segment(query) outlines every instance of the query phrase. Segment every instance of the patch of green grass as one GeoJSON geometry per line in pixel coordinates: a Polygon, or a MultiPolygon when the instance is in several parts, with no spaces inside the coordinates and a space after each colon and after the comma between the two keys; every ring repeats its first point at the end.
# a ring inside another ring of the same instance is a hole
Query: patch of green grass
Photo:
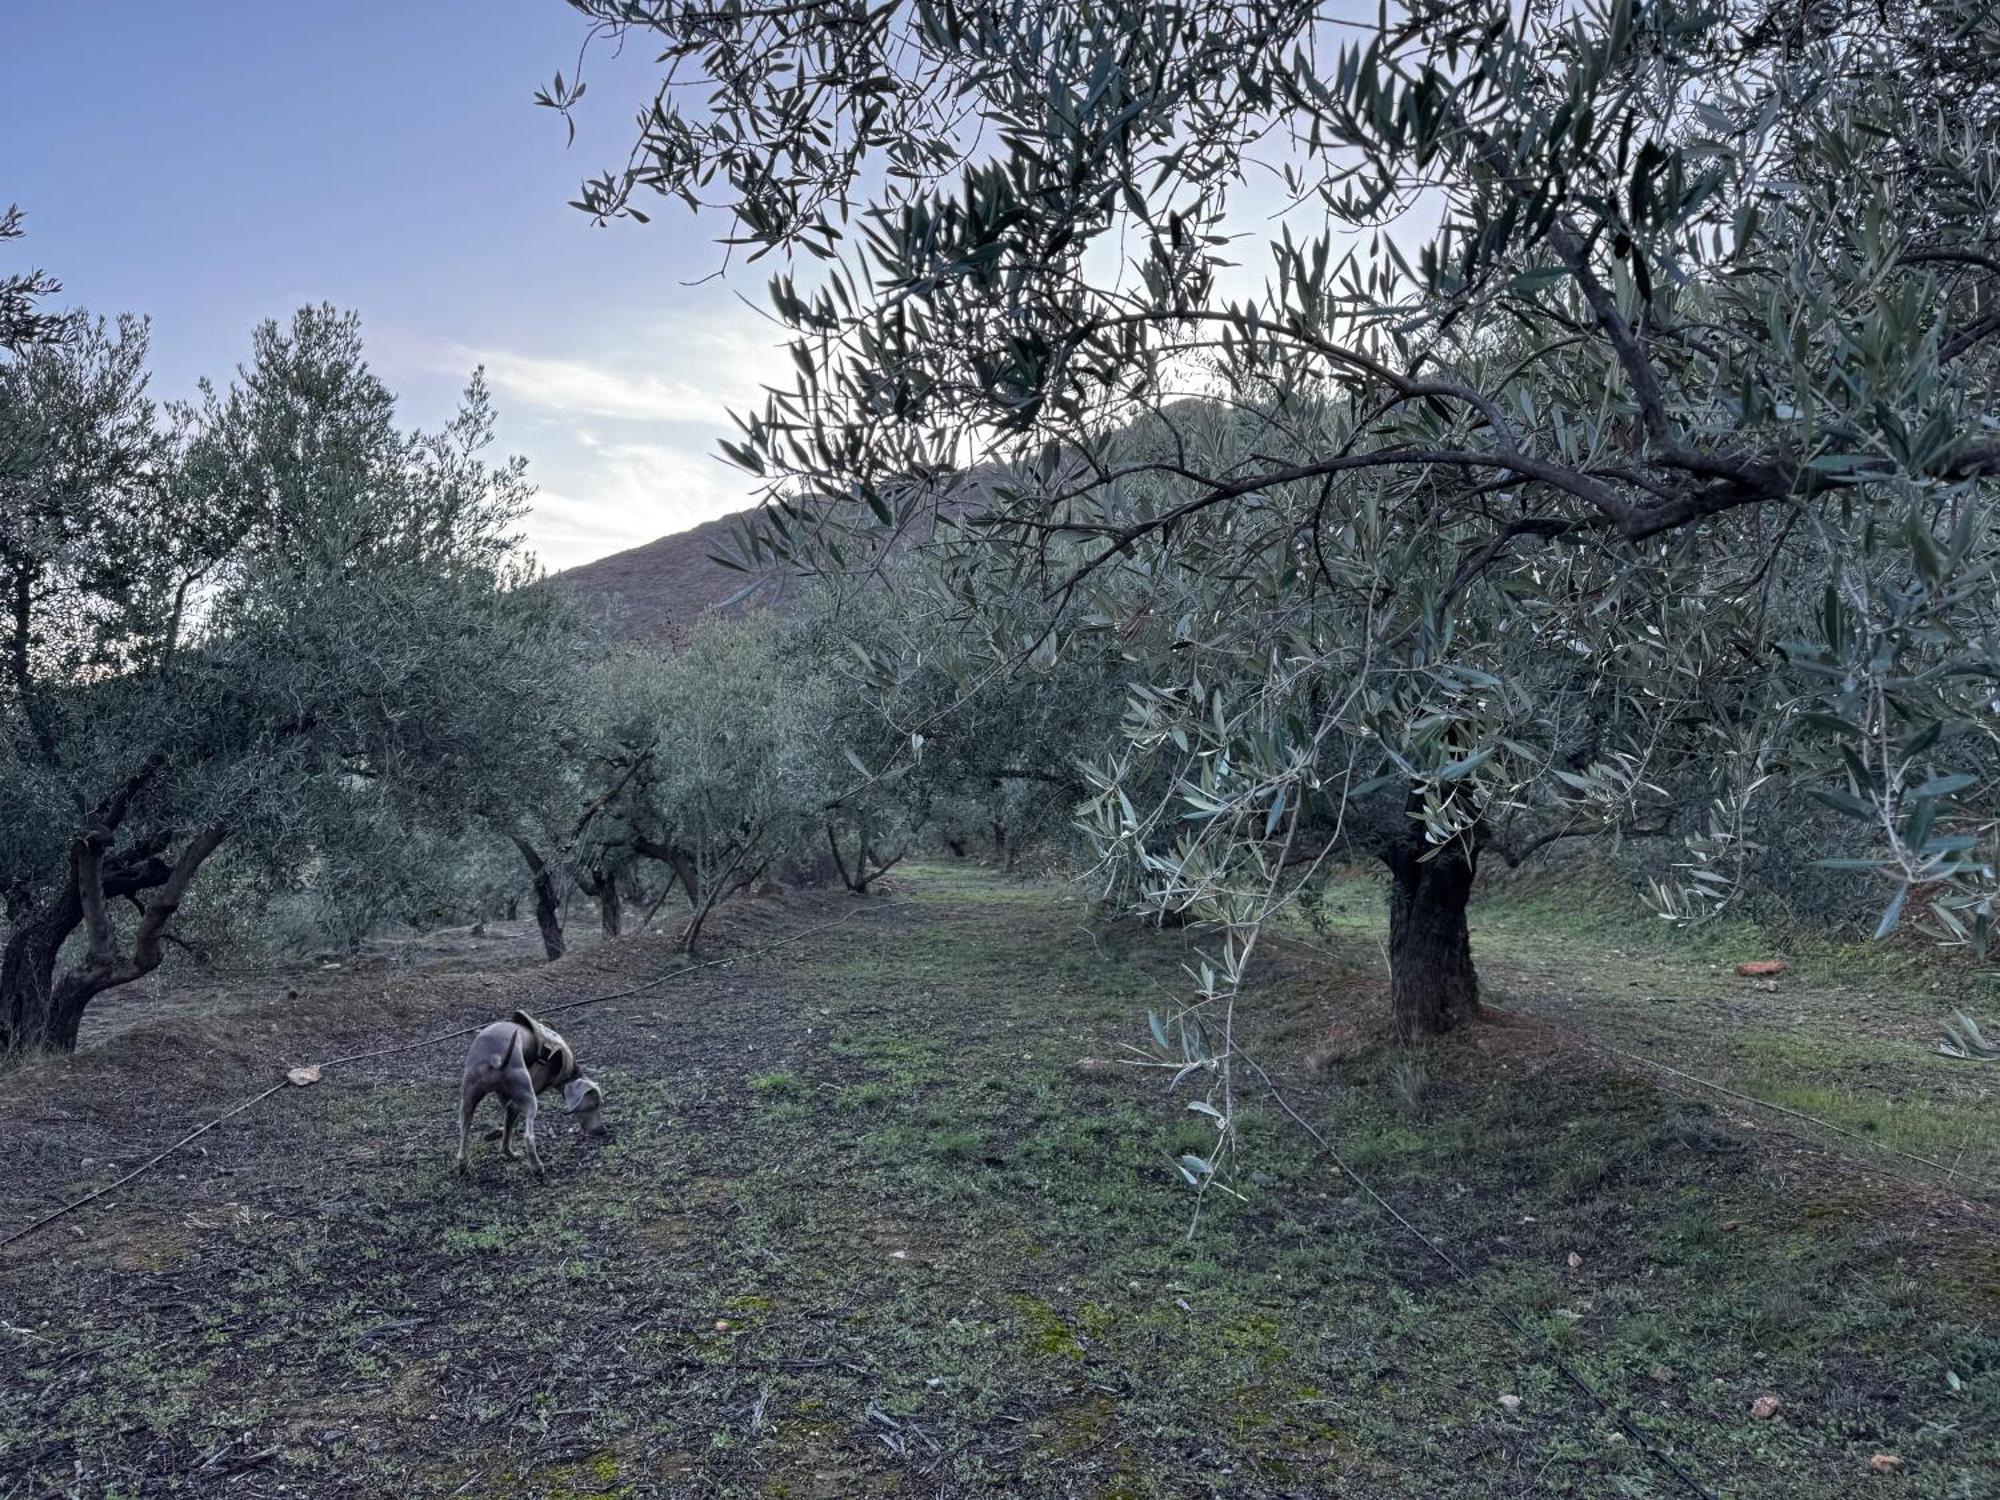
{"type": "MultiPolygon", "coordinates": [[[[1659,1075],[1678,1088],[1701,1090],[1700,1081],[1832,1124],[1878,1146],[1939,1162],[1954,1183],[2000,1184],[2000,1123],[1975,1070],[1937,1055],[1936,1028],[1976,971],[1907,949],[1790,933],[1782,943],[1740,919],[1683,932],[1660,922],[1613,882],[1485,886],[1472,912],[1473,942],[1487,995],[1501,1005],[1554,1019],[1589,1038],[1680,1073],[1659,1075]],[[1782,980],[1761,982],[1735,974],[1738,961],[1779,955],[1790,965],[1782,980]]],[[[1357,871],[1335,884],[1322,908],[1322,929],[1351,956],[1372,961],[1384,926],[1378,879],[1357,871]]],[[[1427,1113],[1422,1084],[1394,1074],[1386,1080],[1415,1117],[1427,1113]]],[[[1774,1111],[1764,1117],[1782,1130],[1812,1129],[1774,1111]]],[[[1588,1177],[1590,1164],[1580,1160],[1563,1168],[1571,1183],[1588,1177]]],[[[1731,1108],[1757,1108],[1716,1093],[1731,1108]]]]}
{"type": "MultiPolygon", "coordinates": [[[[1587,869],[1573,879],[1526,882],[1483,880],[1475,892],[1471,915],[1476,954],[1489,959],[1540,959],[1559,951],[1590,962],[1591,968],[1670,965],[1670,978],[1702,985],[1707,974],[1731,974],[1737,963],[1781,956],[1789,965],[1788,982],[1856,989],[1894,1003],[1919,1005],[1927,1015],[1954,995],[1976,1000],[2000,991],[2000,968],[1968,967],[1931,948],[1867,941],[1863,935],[1824,934],[1801,928],[1774,934],[1736,915],[1691,927],[1678,927],[1658,917],[1627,881],[1599,878],[1587,869]]],[[[1370,867],[1354,867],[1339,873],[1316,910],[1317,924],[1325,933],[1374,941],[1386,931],[1386,879],[1370,867]]],[[[1302,934],[1310,924],[1294,916],[1285,925],[1302,934]]]]}
{"type": "Polygon", "coordinates": [[[836,1102],[841,1109],[851,1112],[862,1112],[880,1110],[889,1106],[897,1097],[896,1091],[886,1082],[871,1081],[842,1087],[836,1095],[836,1102]]]}
{"type": "Polygon", "coordinates": [[[446,1228],[440,1240],[445,1249],[453,1254],[470,1255],[502,1251],[515,1241],[517,1230],[513,1225],[497,1222],[475,1226],[454,1225],[446,1228]]]}
{"type": "Polygon", "coordinates": [[[927,1145],[932,1154],[946,1160],[961,1163],[976,1160],[984,1151],[984,1136],[978,1129],[964,1127],[943,1127],[930,1132],[927,1145]]]}
{"type": "Polygon", "coordinates": [[[1836,1124],[1901,1150],[1939,1160],[1977,1180],[1993,1180],[2000,1165],[2000,1123],[1989,1101],[1976,1092],[1949,1098],[1925,1091],[1915,1074],[1953,1068],[1953,1063],[1918,1049],[1806,1041],[1795,1034],[1747,1028],[1728,1038],[1728,1048],[1739,1069],[1733,1080],[1746,1093],[1836,1124]]]}
{"type": "Polygon", "coordinates": [[[1067,1322],[1046,1302],[1036,1298],[1024,1296],[1016,1299],[1015,1306],[1025,1330],[1023,1342],[1030,1354],[1034,1357],[1081,1361],[1086,1352],[1067,1322]]]}
{"type": "Polygon", "coordinates": [[[553,1500],[621,1500],[637,1492],[637,1486],[623,1481],[624,1464],[615,1453],[603,1452],[577,1463],[557,1466],[540,1471],[541,1491],[553,1500]]]}

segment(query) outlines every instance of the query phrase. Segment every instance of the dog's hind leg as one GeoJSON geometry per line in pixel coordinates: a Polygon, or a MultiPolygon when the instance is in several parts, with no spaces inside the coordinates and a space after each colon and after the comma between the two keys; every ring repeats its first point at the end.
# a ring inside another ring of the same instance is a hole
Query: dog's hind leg
{"type": "Polygon", "coordinates": [[[503,1149],[511,1159],[519,1159],[519,1154],[510,1149],[512,1132],[517,1119],[521,1122],[528,1155],[539,1173],[543,1168],[534,1136],[534,1125],[538,1107],[533,1075],[516,1052],[503,1072],[499,1089],[506,1106],[506,1123],[503,1149]]]}
{"type": "Polygon", "coordinates": [[[456,1173],[462,1177],[469,1175],[467,1146],[470,1122],[482,1095],[468,1083],[462,1087],[459,1111],[459,1132],[456,1162],[456,1173]]]}
{"type": "Polygon", "coordinates": [[[545,1174],[545,1167],[536,1141],[534,1129],[539,1107],[536,1098],[531,1092],[523,1109],[523,1136],[529,1158],[538,1174],[545,1174]]]}

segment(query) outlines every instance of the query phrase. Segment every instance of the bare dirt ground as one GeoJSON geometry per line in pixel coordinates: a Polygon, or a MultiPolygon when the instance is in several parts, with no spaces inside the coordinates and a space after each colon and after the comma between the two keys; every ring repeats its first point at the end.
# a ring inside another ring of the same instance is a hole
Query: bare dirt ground
{"type": "MultiPolygon", "coordinates": [[[[1245,1005],[1249,1046],[1348,1164],[1466,1267],[1463,1282],[1392,1221],[1267,1098],[1245,1084],[1237,1201],[1211,1194],[1197,1225],[1170,1155],[1211,1148],[1214,1130],[1151,1070],[1119,1066],[1186,958],[1184,936],[1099,926],[1063,891],[962,866],[918,868],[878,899],[800,893],[731,909],[708,956],[740,959],[559,1020],[609,1097],[615,1136],[596,1146],[556,1120],[545,1182],[481,1144],[470,1183],[449,1175],[458,1040],[338,1067],[239,1116],[122,1191],[0,1254],[0,1496],[91,1496],[1654,1496],[1693,1493],[1661,1455],[1714,1495],[2000,1494],[2000,1245],[1993,1206],[1955,1185],[1895,1174],[1862,1142],[1813,1140],[1676,1092],[1579,1044],[1593,1011],[1625,1013],[1577,933],[1530,951],[1495,913],[1477,938],[1500,1004],[1544,1016],[1407,1057],[1366,1044],[1381,1001],[1361,927],[1312,952],[1277,950],[1245,1005]],[[1628,1430],[1565,1380],[1558,1357],[1631,1421],[1628,1430]]],[[[637,937],[545,964],[480,949],[258,980],[126,1026],[83,1053],[0,1072],[0,1124],[10,1168],[0,1235],[108,1180],[293,1066],[631,986],[674,966],[663,941],[637,937]]],[[[1969,1101],[1940,1096],[1947,1135],[1969,1101]]],[[[1697,989],[1713,975],[1659,961],[1697,989]]]]}
{"type": "MultiPolygon", "coordinates": [[[[86,1012],[78,1041],[84,1049],[100,1046],[132,1028],[172,1020],[229,1016],[274,1006],[284,1013],[299,1010],[316,1014],[329,1005],[341,1009],[357,993],[389,991],[417,978],[517,970],[542,959],[542,939],[532,920],[490,922],[368,942],[358,953],[296,963],[217,967],[179,960],[132,984],[108,992],[86,1012]]],[[[586,952],[603,939],[585,920],[576,920],[565,936],[573,955],[586,952]]]]}

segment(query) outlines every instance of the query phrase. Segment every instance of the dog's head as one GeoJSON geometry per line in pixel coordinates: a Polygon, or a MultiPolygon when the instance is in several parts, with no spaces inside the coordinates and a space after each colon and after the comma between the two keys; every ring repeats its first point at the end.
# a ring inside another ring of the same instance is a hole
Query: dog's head
{"type": "Polygon", "coordinates": [[[593,1080],[585,1076],[578,1076],[563,1087],[563,1095],[566,1112],[576,1115],[586,1135],[597,1135],[605,1132],[606,1126],[601,1116],[603,1093],[601,1087],[593,1080]]]}

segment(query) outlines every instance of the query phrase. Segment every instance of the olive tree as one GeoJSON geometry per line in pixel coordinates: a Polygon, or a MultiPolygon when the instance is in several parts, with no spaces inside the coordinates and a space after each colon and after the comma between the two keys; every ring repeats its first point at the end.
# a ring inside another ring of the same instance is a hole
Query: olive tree
{"type": "Polygon", "coordinates": [[[492,822],[514,848],[530,876],[536,917],[547,957],[557,959],[567,950],[562,920],[567,894],[576,890],[596,902],[601,930],[608,937],[622,936],[625,902],[641,890],[643,861],[663,863],[668,887],[678,882],[696,899],[689,852],[670,837],[655,787],[679,717],[664,695],[665,660],[652,650],[635,646],[612,648],[599,638],[580,651],[570,698],[571,713],[549,747],[557,784],[529,798],[513,798],[492,812],[492,822]]]}
{"type": "Polygon", "coordinates": [[[845,885],[858,893],[928,837],[962,853],[972,839],[990,839],[995,854],[1007,861],[1026,844],[1073,842],[1075,811],[1090,791],[1083,764],[1115,734],[1122,689],[1118,664],[1086,653],[1016,655],[1041,629],[1039,599],[1032,590],[1007,593],[994,578],[974,607],[918,555],[896,556],[866,579],[829,579],[804,592],[779,652],[788,676],[786,705],[805,722],[792,747],[809,800],[821,807],[832,860],[845,885]]]}
{"type": "MultiPolygon", "coordinates": [[[[1357,9],[1287,0],[832,1],[802,7],[574,0],[600,34],[650,47],[666,71],[625,165],[583,184],[581,207],[608,219],[657,194],[727,218],[726,240],[780,258],[769,301],[795,335],[796,380],[745,414],[727,455],[769,485],[773,505],[745,556],[846,567],[929,525],[968,598],[994,574],[1040,576],[1049,614],[1036,649],[1121,649],[1137,664],[1123,746],[1099,765],[1098,836],[1114,878],[1159,906],[1191,906],[1230,933],[1211,993],[1226,996],[1260,925],[1327,859],[1359,848],[1389,867],[1395,1014],[1405,1033],[1442,1032],[1477,1012],[1465,903],[1481,856],[1523,857],[1559,838],[1675,830],[1692,839],[1661,904],[1686,919],[1726,901],[1765,788],[1805,786],[1850,818],[1849,858],[1884,884],[1884,928],[1909,915],[1949,941],[1983,936],[1994,907],[1996,535],[1989,518],[2000,444],[1993,394],[2000,325],[2000,104],[1992,10],[1983,0],[1479,1],[1357,9]],[[955,500],[951,479],[976,458],[1001,476],[978,504],[955,500]]],[[[542,101],[573,109],[578,78],[542,101]]]]}
{"type": "MultiPolygon", "coordinates": [[[[33,269],[0,275],[0,349],[17,352],[33,344],[59,339],[69,321],[61,315],[42,311],[37,303],[60,292],[60,283],[43,271],[33,269]]],[[[23,237],[23,217],[18,206],[10,206],[0,214],[0,244],[23,237]]]]}
{"type": "Polygon", "coordinates": [[[717,904],[761,880],[774,864],[802,849],[819,830],[810,788],[797,779],[789,743],[812,727],[786,703],[784,673],[777,650],[779,626],[765,614],[741,619],[710,617],[698,622],[682,645],[665,658],[633,658],[620,696],[630,720],[649,726],[648,755],[628,784],[623,823],[633,853],[665,863],[679,881],[689,907],[678,942],[692,952],[717,904]]]}
{"type": "Polygon", "coordinates": [[[0,696],[0,888],[6,892],[6,938],[0,964],[0,1047],[72,1046],[88,1002],[157,968],[189,887],[220,853],[256,891],[370,879],[365,851],[394,829],[462,833],[502,788],[519,788],[540,774],[546,725],[560,712],[563,617],[515,552],[512,526],[529,494],[521,464],[484,461],[493,413],[476,376],[456,419],[434,436],[399,430],[392,396],[364,363],[357,320],[325,307],[256,330],[252,358],[233,385],[163,414],[145,396],[144,324],[81,324],[69,340],[31,346],[0,367],[0,579],[7,592],[5,696],[0,696]]]}
{"type": "Polygon", "coordinates": [[[656,911],[678,887],[688,904],[677,941],[692,952],[714,908],[810,846],[823,825],[811,747],[829,748],[814,709],[828,702],[817,683],[786,655],[790,637],[770,615],[705,617],[666,654],[639,646],[591,650],[571,678],[574,713],[554,750],[563,780],[558,792],[521,805],[508,832],[536,880],[537,910],[551,958],[563,950],[559,904],[569,888],[596,898],[607,936],[622,930],[622,904],[657,870],[656,911]]]}

